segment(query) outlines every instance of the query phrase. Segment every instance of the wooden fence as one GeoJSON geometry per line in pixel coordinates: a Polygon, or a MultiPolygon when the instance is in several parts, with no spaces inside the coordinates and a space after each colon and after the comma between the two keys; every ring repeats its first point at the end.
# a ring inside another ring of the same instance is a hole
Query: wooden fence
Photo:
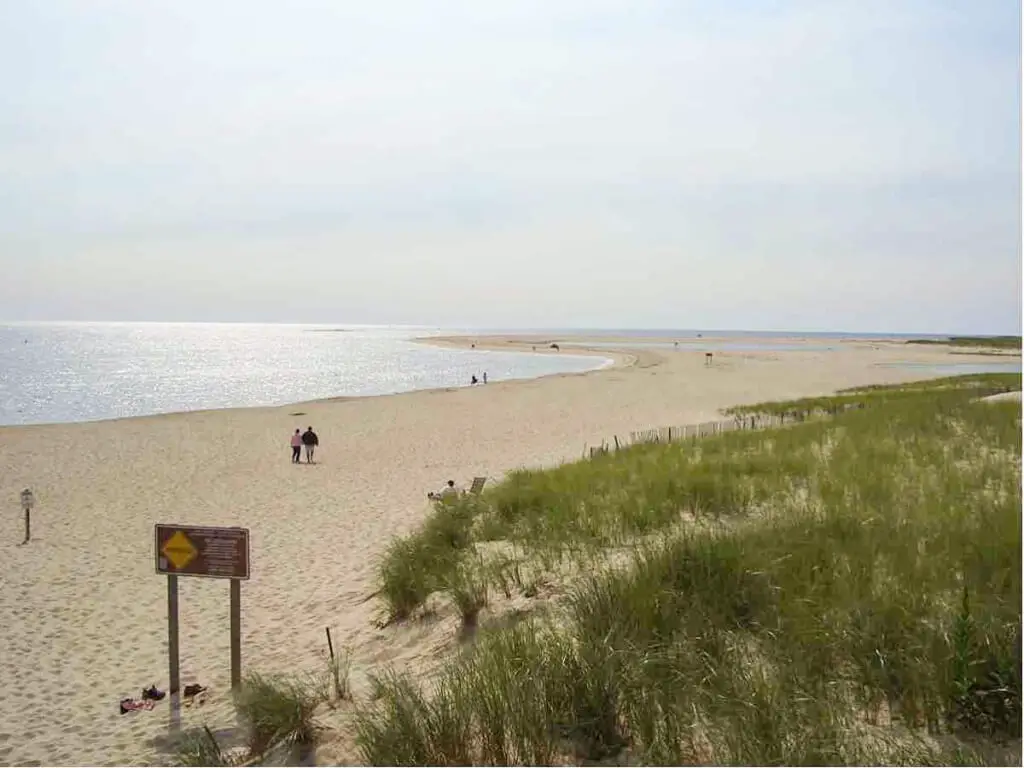
{"type": "MultiPolygon", "coordinates": [[[[601,446],[589,446],[590,458],[632,445],[641,444],[664,443],[691,441],[732,431],[763,429],[784,426],[787,422],[784,416],[758,414],[738,416],[731,418],[694,424],[656,428],[631,432],[628,440],[615,435],[611,443],[603,441],[601,446]]],[[[791,417],[788,422],[791,424],[802,419],[791,417]]]]}
{"type": "MultiPolygon", "coordinates": [[[[589,446],[589,457],[593,457],[636,444],[665,443],[691,441],[736,430],[756,430],[780,427],[833,416],[840,412],[864,407],[863,403],[852,402],[826,411],[813,409],[804,410],[796,409],[776,414],[768,414],[764,413],[739,415],[731,418],[688,425],[664,427],[631,432],[628,440],[614,436],[612,443],[604,442],[599,446],[589,446]]],[[[584,448],[584,457],[588,455],[587,448],[584,448]]]]}

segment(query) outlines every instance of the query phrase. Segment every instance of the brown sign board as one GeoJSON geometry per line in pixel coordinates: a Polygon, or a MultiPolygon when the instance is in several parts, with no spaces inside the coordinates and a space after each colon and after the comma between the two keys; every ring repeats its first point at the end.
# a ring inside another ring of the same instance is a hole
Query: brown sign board
{"type": "Polygon", "coordinates": [[[249,529],[234,527],[214,527],[156,524],[155,529],[155,547],[156,569],[159,574],[246,580],[250,578],[249,545],[249,529]]]}

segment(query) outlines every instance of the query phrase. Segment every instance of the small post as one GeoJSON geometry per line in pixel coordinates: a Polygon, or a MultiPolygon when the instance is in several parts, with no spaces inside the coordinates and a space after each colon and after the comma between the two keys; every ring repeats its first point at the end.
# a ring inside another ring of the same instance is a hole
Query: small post
{"type": "Polygon", "coordinates": [[[240,594],[240,580],[234,577],[230,582],[230,644],[231,666],[231,686],[233,691],[237,691],[241,685],[241,617],[240,594]]]}
{"type": "Polygon", "coordinates": [[[615,448],[617,453],[620,449],[620,444],[617,435],[615,435],[614,438],[615,448]]]}
{"type": "Polygon", "coordinates": [[[672,442],[672,428],[670,425],[668,428],[668,442],[672,442]]]}
{"type": "Polygon", "coordinates": [[[329,649],[329,653],[332,663],[335,659],[335,657],[331,635],[329,627],[325,627],[326,636],[329,649]]]}
{"type": "Polygon", "coordinates": [[[34,504],[34,497],[32,491],[27,488],[22,491],[20,496],[22,505],[24,512],[25,536],[23,544],[27,544],[30,539],[30,517],[31,509],[34,504]]]}
{"type": "Polygon", "coordinates": [[[169,678],[170,714],[170,728],[172,732],[180,731],[180,678],[179,655],[178,591],[177,575],[167,575],[168,622],[169,678]]]}

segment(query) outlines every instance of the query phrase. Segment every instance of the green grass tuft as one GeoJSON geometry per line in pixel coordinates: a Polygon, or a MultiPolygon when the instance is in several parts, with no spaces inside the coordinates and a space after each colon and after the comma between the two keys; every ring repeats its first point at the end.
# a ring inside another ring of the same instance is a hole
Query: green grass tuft
{"type": "Polygon", "coordinates": [[[421,529],[408,536],[397,539],[388,548],[378,567],[381,597],[385,603],[390,622],[408,619],[425,601],[430,594],[443,588],[458,569],[463,552],[471,543],[471,529],[479,502],[477,497],[468,495],[434,502],[434,512],[421,529]]]}
{"type": "Polygon", "coordinates": [[[322,730],[315,718],[316,707],[322,702],[321,694],[314,685],[303,681],[249,674],[244,681],[241,689],[236,696],[236,706],[249,732],[249,750],[252,755],[261,757],[277,746],[310,747],[316,743],[322,730]]]}
{"type": "Polygon", "coordinates": [[[182,735],[177,751],[175,764],[179,766],[235,766],[242,765],[243,761],[232,757],[222,750],[215,736],[206,725],[201,728],[189,730],[182,735]]]}
{"type": "Polygon", "coordinates": [[[465,627],[470,628],[476,626],[479,613],[488,604],[488,583],[486,567],[480,558],[464,559],[459,566],[450,572],[444,584],[444,588],[459,612],[465,627]]]}

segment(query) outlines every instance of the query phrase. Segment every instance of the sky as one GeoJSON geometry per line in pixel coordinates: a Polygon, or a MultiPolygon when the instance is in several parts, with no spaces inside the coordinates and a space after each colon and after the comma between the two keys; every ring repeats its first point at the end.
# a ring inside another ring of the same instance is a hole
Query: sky
{"type": "Polygon", "coordinates": [[[0,320],[228,321],[437,325],[444,327],[678,328],[945,333],[1021,333],[1021,158],[1020,5],[1009,0],[374,0],[42,0],[0,3],[0,320]]]}

